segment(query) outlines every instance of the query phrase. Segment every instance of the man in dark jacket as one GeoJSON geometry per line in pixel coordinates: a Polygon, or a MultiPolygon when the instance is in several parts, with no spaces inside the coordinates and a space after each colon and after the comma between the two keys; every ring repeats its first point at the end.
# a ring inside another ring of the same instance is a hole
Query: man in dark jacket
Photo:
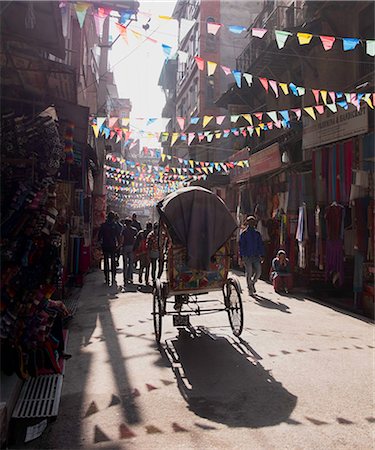
{"type": "Polygon", "coordinates": [[[137,229],[137,233],[138,232],[142,229],[141,223],[138,221],[137,220],[137,215],[134,213],[133,212],[131,225],[132,227],[137,229]]]}
{"type": "Polygon", "coordinates": [[[257,222],[255,216],[249,216],[246,220],[247,228],[240,234],[239,246],[241,262],[245,266],[245,270],[247,279],[247,284],[250,296],[254,295],[256,291],[255,285],[261,274],[261,263],[263,262],[264,254],[264,245],[260,233],[255,228],[257,222]]]}
{"type": "Polygon", "coordinates": [[[133,266],[134,256],[133,252],[137,233],[138,233],[137,229],[132,226],[132,220],[129,218],[125,218],[125,225],[122,232],[122,243],[123,261],[123,265],[124,287],[127,282],[133,282],[133,266]]]}
{"type": "Polygon", "coordinates": [[[115,221],[115,215],[112,211],[108,213],[106,222],[102,224],[99,230],[98,236],[98,240],[101,244],[102,249],[104,258],[104,267],[105,281],[109,286],[109,274],[111,271],[112,279],[112,283],[114,283],[116,278],[116,252],[120,242],[120,235],[119,228],[115,221]],[[111,268],[109,268],[109,259],[111,262],[111,268]]]}

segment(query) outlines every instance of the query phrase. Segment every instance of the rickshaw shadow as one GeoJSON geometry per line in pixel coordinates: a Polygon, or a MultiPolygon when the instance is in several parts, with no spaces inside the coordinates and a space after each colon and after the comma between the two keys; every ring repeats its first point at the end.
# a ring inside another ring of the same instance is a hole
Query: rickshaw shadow
{"type": "Polygon", "coordinates": [[[286,390],[259,362],[259,358],[253,358],[254,362],[249,360],[244,354],[239,352],[231,342],[225,337],[203,335],[193,336],[183,332],[178,338],[167,341],[167,347],[166,352],[176,376],[180,392],[188,404],[190,410],[199,416],[232,427],[245,427],[256,428],[272,426],[288,420],[297,403],[297,397],[286,390]]]}

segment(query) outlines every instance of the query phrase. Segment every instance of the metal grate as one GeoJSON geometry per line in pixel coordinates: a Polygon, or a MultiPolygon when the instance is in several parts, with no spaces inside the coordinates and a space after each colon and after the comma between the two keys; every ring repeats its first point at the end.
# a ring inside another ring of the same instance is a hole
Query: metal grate
{"type": "Polygon", "coordinates": [[[53,417],[57,416],[60,402],[63,379],[62,374],[53,374],[55,375],[38,376],[40,377],[31,378],[24,383],[18,400],[12,415],[13,418],[26,418],[49,417],[53,417]]]}
{"type": "Polygon", "coordinates": [[[63,300],[63,301],[70,314],[73,315],[75,314],[78,308],[78,304],[79,300],[78,298],[70,298],[63,300]]]}

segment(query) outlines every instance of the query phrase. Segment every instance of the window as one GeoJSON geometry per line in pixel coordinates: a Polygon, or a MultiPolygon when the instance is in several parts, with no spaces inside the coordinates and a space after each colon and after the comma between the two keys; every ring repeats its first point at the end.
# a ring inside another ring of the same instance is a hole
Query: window
{"type": "Polygon", "coordinates": [[[207,77],[207,82],[206,87],[207,85],[206,94],[206,106],[213,106],[214,98],[214,79],[213,77],[209,77],[208,79],[207,77]]]}
{"type": "MultiPolygon", "coordinates": [[[[206,31],[206,46],[205,50],[208,52],[215,53],[216,51],[216,36],[210,33],[207,33],[206,31]]],[[[206,19],[206,23],[215,23],[215,19],[213,17],[209,17],[206,19]]]]}

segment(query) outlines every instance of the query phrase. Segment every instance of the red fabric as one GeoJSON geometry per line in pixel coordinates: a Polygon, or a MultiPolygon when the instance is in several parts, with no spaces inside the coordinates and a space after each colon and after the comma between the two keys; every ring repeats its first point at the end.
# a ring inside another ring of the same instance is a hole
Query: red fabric
{"type": "Polygon", "coordinates": [[[336,240],[341,238],[341,233],[342,211],[342,207],[338,205],[330,205],[326,210],[325,216],[327,225],[327,235],[328,239],[332,240],[336,240]]]}
{"type": "Polygon", "coordinates": [[[281,291],[285,288],[289,289],[290,291],[293,287],[293,278],[292,274],[287,275],[289,276],[276,276],[273,280],[273,286],[276,292],[277,291],[281,291]]]}

